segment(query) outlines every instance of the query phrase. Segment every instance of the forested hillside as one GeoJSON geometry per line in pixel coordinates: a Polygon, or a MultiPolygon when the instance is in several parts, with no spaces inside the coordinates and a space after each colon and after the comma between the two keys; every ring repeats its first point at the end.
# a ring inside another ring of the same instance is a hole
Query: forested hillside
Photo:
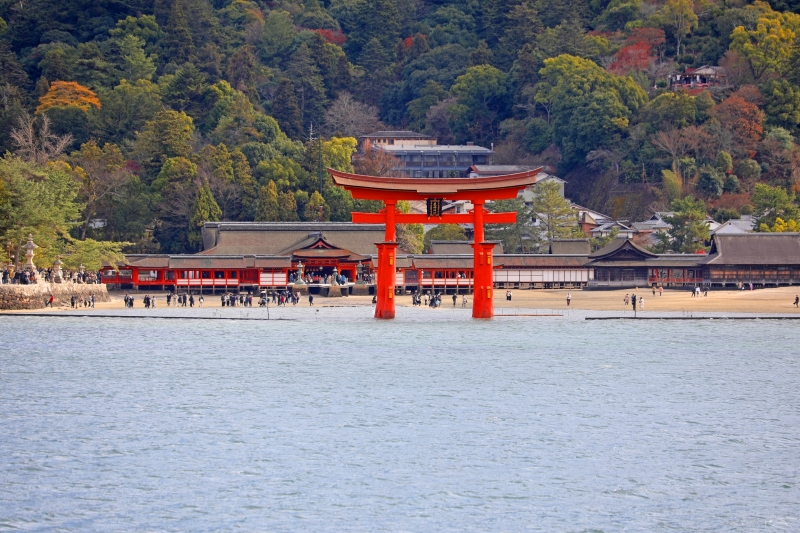
{"type": "MultiPolygon", "coordinates": [[[[702,200],[708,212],[723,220],[751,211],[754,192],[772,199],[787,217],[797,216],[794,195],[800,182],[800,151],[797,144],[800,107],[800,1],[749,2],[742,0],[302,0],[288,1],[204,0],[0,0],[0,153],[8,153],[0,163],[0,232],[12,250],[20,238],[11,221],[25,218],[19,197],[27,175],[69,176],[76,210],[67,239],[125,240],[133,251],[187,252],[199,249],[199,228],[204,220],[347,220],[355,202],[319,172],[323,165],[350,170],[358,135],[383,127],[414,129],[436,136],[440,144],[471,142],[495,148],[494,163],[549,164],[568,182],[566,192],[573,200],[616,217],[640,218],[691,195],[702,200]],[[722,82],[707,89],[672,90],[667,77],[701,65],[724,67],[722,82]]],[[[386,161],[356,157],[357,171],[380,172],[386,161]]],[[[40,215],[34,229],[52,228],[40,215]]]]}

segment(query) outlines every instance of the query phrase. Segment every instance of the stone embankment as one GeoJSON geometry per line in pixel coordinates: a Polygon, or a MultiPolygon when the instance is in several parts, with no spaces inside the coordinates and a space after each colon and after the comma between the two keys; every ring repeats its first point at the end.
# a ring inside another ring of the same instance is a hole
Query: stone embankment
{"type": "Polygon", "coordinates": [[[93,294],[97,302],[109,302],[110,298],[105,284],[80,284],[71,282],[61,283],[42,283],[27,285],[0,285],[0,310],[19,310],[44,308],[52,293],[54,297],[54,306],[63,305],[70,305],[71,296],[87,299],[93,294]]]}

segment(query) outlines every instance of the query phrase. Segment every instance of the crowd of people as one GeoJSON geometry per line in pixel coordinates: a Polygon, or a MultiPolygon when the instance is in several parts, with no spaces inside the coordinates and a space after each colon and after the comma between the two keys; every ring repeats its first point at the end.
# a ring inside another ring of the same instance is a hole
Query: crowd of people
{"type": "MultiPolygon", "coordinates": [[[[6,266],[0,274],[0,284],[15,284],[26,285],[35,283],[39,280],[49,283],[56,282],[55,277],[56,273],[52,268],[44,269],[38,269],[34,271],[24,270],[14,270],[14,267],[6,266]]],[[[62,271],[62,282],[68,282],[88,284],[102,284],[101,272],[96,272],[62,271]]]]}

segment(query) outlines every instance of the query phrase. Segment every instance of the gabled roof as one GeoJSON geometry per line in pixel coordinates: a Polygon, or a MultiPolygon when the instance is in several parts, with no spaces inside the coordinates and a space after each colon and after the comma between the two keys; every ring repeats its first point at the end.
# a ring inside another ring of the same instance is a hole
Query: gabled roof
{"type": "Polygon", "coordinates": [[[753,232],[755,228],[755,219],[749,215],[745,215],[740,219],[731,219],[723,223],[712,232],[715,234],[741,234],[753,232]]]}
{"type": "Polygon", "coordinates": [[[385,227],[381,224],[356,224],[344,222],[208,222],[203,226],[203,239],[205,250],[198,255],[291,255],[292,251],[314,244],[321,234],[327,243],[335,247],[346,249],[361,255],[377,254],[376,242],[382,242],[385,237],[385,227]]]}
{"type": "Polygon", "coordinates": [[[623,231],[631,231],[635,232],[636,230],[621,223],[616,221],[610,221],[612,222],[607,222],[597,227],[590,230],[591,233],[600,233],[605,231],[609,231],[616,227],[623,231]]]}
{"type": "Polygon", "coordinates": [[[598,261],[599,260],[614,260],[611,258],[628,259],[633,259],[644,260],[650,258],[656,258],[660,256],[647,250],[635,244],[632,240],[625,238],[618,238],[599,250],[594,252],[588,256],[590,260],[598,261]]]}
{"type": "Polygon", "coordinates": [[[561,255],[581,255],[588,256],[591,251],[590,239],[555,239],[550,241],[549,252],[550,254],[561,255]]]}
{"type": "Polygon", "coordinates": [[[708,256],[702,260],[700,264],[721,265],[797,265],[800,261],[800,233],[748,233],[746,234],[715,234],[712,238],[712,245],[708,256]]]}

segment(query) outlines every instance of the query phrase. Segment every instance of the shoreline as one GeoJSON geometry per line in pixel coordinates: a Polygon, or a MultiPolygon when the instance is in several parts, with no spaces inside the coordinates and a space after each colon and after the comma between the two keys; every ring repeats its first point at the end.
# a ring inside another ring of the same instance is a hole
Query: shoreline
{"type": "MultiPolygon", "coordinates": [[[[743,318],[800,318],[800,310],[793,305],[794,297],[800,293],[800,287],[782,287],[749,291],[711,291],[708,296],[693,297],[688,290],[665,290],[662,296],[652,296],[652,291],[610,290],[606,291],[558,290],[513,290],[511,302],[506,300],[504,289],[495,289],[495,317],[528,316],[533,317],[586,315],[586,319],[647,319],[666,318],[670,319],[743,318]],[[631,305],[626,306],[623,301],[625,295],[634,293],[644,297],[645,309],[640,308],[635,318],[631,305]],[[570,305],[565,304],[568,293],[571,297],[570,305]]],[[[5,310],[0,315],[47,316],[64,315],[68,316],[91,315],[167,318],[205,318],[200,311],[207,309],[216,312],[220,310],[235,312],[267,311],[254,303],[253,307],[222,307],[218,296],[206,296],[203,307],[179,307],[166,305],[166,293],[147,293],[158,298],[156,309],[145,309],[142,303],[143,293],[135,293],[135,308],[124,308],[123,298],[126,293],[121,291],[111,291],[111,302],[97,302],[95,308],[62,306],[33,310],[5,310]]],[[[272,312],[294,309],[292,315],[303,314],[302,308],[312,310],[373,306],[371,296],[350,296],[334,299],[315,297],[313,306],[308,305],[307,297],[302,297],[298,306],[279,307],[271,303],[269,308],[272,312]]],[[[433,312],[451,311],[470,312],[473,298],[467,294],[468,304],[463,308],[460,294],[454,308],[451,295],[444,295],[441,307],[434,309],[420,305],[418,309],[433,312]]],[[[404,308],[413,308],[410,295],[397,295],[396,300],[399,316],[404,308]]]]}

